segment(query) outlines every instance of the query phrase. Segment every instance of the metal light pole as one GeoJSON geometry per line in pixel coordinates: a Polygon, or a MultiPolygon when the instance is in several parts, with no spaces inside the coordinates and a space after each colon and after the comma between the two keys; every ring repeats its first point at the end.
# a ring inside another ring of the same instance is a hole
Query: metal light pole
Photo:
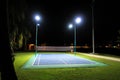
{"type": "Polygon", "coordinates": [[[80,24],[82,20],[80,17],[76,17],[75,22],[76,25],[74,27],[74,48],[75,46],[74,51],[75,56],[76,54],[76,32],[77,24],[80,24]]]}
{"type": "Polygon", "coordinates": [[[37,23],[40,21],[40,17],[41,16],[37,15],[35,17],[36,23],[37,21],[36,26],[36,34],[35,41],[36,39],[35,44],[35,57],[37,53],[37,41],[38,31],[38,27],[41,25],[37,23]]]}
{"type": "Polygon", "coordinates": [[[92,6],[91,4],[92,12],[92,49],[93,47],[92,51],[94,52],[92,52],[94,55],[95,51],[95,47],[94,36],[94,12],[93,7],[94,9],[94,4],[95,0],[92,0],[92,6]]]}
{"type": "Polygon", "coordinates": [[[38,30],[39,24],[36,24],[36,43],[35,52],[37,55],[37,42],[38,30]]]}
{"type": "Polygon", "coordinates": [[[76,26],[74,26],[74,53],[76,56],[76,26]]]}
{"type": "Polygon", "coordinates": [[[74,28],[74,53],[76,56],[76,32],[77,24],[81,23],[82,19],[79,17],[78,16],[75,20],[75,24],[73,25],[74,24],[69,24],[69,28],[75,27],[74,28]]]}

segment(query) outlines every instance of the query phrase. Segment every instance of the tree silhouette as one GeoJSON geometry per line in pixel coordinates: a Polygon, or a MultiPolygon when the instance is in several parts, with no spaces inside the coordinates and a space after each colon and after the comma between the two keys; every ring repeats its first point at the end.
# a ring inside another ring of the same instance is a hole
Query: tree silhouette
{"type": "Polygon", "coordinates": [[[0,43],[0,52],[1,50],[0,59],[0,66],[1,76],[1,80],[18,80],[17,77],[14,67],[14,65],[12,59],[12,54],[11,56],[12,52],[11,47],[9,42],[9,38],[8,29],[9,28],[8,21],[8,15],[7,14],[8,8],[7,4],[8,0],[0,0],[1,15],[1,19],[0,17],[1,21],[0,19],[1,22],[0,27],[1,25],[0,30],[0,38],[1,36],[0,43]]]}
{"type": "Polygon", "coordinates": [[[117,42],[119,42],[120,44],[120,28],[118,31],[117,42]]]}
{"type": "Polygon", "coordinates": [[[27,20],[28,22],[27,17],[27,5],[26,0],[10,0],[8,6],[9,4],[9,11],[8,9],[9,15],[8,13],[9,19],[9,27],[10,25],[9,30],[10,42],[12,47],[17,50],[17,49],[21,48],[25,48],[25,47],[27,43],[27,41],[30,37],[31,36],[30,29],[27,24],[27,20]]]}

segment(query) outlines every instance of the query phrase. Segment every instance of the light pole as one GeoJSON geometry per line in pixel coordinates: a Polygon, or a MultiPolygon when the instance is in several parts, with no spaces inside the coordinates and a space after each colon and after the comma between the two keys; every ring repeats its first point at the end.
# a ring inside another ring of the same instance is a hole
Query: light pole
{"type": "Polygon", "coordinates": [[[74,54],[76,54],[76,26],[74,26],[74,54]]]}
{"type": "MultiPolygon", "coordinates": [[[[75,19],[74,30],[74,53],[76,56],[76,29],[77,25],[75,25],[81,23],[82,19],[80,17],[76,17],[75,19]]],[[[73,26],[73,24],[69,24],[69,28],[72,28],[73,26]]]]}
{"type": "Polygon", "coordinates": [[[95,0],[92,0],[92,6],[91,4],[92,12],[92,52],[94,55],[95,51],[95,47],[94,34],[94,12],[93,7],[94,9],[94,4],[95,0]]]}
{"type": "Polygon", "coordinates": [[[35,41],[36,39],[35,46],[35,57],[37,53],[37,42],[38,30],[39,25],[40,26],[39,22],[40,20],[40,16],[38,15],[35,16],[36,24],[36,36],[35,41]]]}

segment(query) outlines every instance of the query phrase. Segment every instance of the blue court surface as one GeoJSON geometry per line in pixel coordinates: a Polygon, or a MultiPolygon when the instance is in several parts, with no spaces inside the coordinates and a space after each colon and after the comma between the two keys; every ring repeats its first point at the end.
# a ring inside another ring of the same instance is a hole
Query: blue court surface
{"type": "Polygon", "coordinates": [[[101,66],[105,66],[106,64],[99,62],[94,61],[84,58],[83,58],[79,56],[77,56],[73,54],[65,54],[61,53],[63,54],[37,54],[37,55],[32,57],[23,67],[24,68],[60,68],[75,67],[94,67],[101,66]]]}

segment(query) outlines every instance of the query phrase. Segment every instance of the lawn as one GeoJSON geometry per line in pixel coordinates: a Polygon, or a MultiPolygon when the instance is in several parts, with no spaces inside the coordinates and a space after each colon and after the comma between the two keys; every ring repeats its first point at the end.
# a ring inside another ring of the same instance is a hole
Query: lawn
{"type": "Polygon", "coordinates": [[[120,80],[120,62],[113,61],[99,58],[92,57],[85,55],[81,54],[77,54],[75,55],[79,56],[89,59],[108,64],[108,66],[95,67],[81,68],[55,68],[45,69],[47,68],[43,69],[23,69],[21,68],[29,59],[30,58],[34,55],[34,52],[20,52],[16,53],[14,65],[15,65],[15,69],[18,77],[18,80],[120,80]]]}

